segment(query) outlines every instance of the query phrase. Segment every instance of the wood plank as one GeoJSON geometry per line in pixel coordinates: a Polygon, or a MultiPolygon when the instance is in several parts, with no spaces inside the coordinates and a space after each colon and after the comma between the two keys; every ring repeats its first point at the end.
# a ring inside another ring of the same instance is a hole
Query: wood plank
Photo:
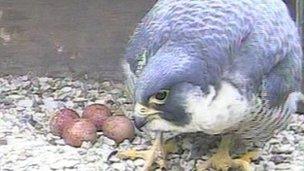
{"type": "Polygon", "coordinates": [[[71,75],[74,76],[82,76],[87,75],[93,78],[103,80],[108,79],[121,80],[122,76],[119,62],[123,56],[125,47],[132,32],[137,24],[147,11],[153,4],[156,0],[92,0],[88,1],[82,0],[73,1],[63,0],[0,0],[0,75],[13,74],[23,74],[30,73],[34,75],[63,76],[71,75]]]}

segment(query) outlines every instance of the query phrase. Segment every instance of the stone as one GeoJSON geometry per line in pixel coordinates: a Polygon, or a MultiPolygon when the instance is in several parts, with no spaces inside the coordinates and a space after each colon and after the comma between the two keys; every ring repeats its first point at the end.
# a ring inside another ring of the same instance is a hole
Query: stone
{"type": "Polygon", "coordinates": [[[272,149],[272,153],[279,154],[285,153],[286,154],[291,154],[295,149],[295,147],[288,144],[284,144],[279,147],[276,147],[272,149]]]}
{"type": "MultiPolygon", "coordinates": [[[[133,104],[125,104],[132,101],[125,97],[123,90],[114,84],[109,82],[103,83],[84,81],[75,81],[69,78],[60,78],[36,77],[30,79],[25,77],[0,77],[0,146],[1,170],[75,170],[92,171],[97,170],[118,171],[123,170],[128,171],[141,170],[145,162],[143,159],[130,160],[122,160],[116,157],[116,152],[124,150],[134,148],[143,150],[151,147],[150,139],[148,135],[144,133],[138,134],[131,142],[127,140],[118,145],[112,140],[104,136],[102,132],[98,132],[99,138],[95,144],[83,143],[81,148],[74,148],[66,145],[62,139],[49,133],[48,120],[53,112],[64,107],[69,107],[74,109],[81,114],[84,106],[94,103],[101,103],[106,104],[114,110],[119,109],[128,116],[132,116],[133,104]],[[35,125],[39,125],[40,129],[35,129],[35,125]]],[[[265,170],[304,170],[303,159],[304,161],[304,141],[303,137],[304,123],[304,116],[294,114],[291,125],[286,131],[282,131],[268,142],[262,152],[262,156],[254,163],[256,171],[265,170]]],[[[177,139],[178,145],[183,148],[180,152],[169,156],[168,164],[171,168],[169,170],[182,170],[189,171],[194,169],[195,161],[188,157],[195,153],[189,150],[199,151],[199,148],[193,148],[195,144],[203,149],[203,153],[197,151],[197,154],[203,154],[198,161],[206,160],[214,153],[213,148],[217,149],[218,141],[214,138],[207,138],[198,134],[193,134],[184,138],[179,135],[177,139]]]]}
{"type": "Polygon", "coordinates": [[[50,167],[46,165],[42,165],[38,168],[40,169],[36,169],[39,170],[48,171],[52,171],[50,167]]]}
{"type": "Polygon", "coordinates": [[[121,170],[125,170],[126,167],[124,163],[113,163],[112,165],[111,163],[111,168],[116,169],[120,171],[121,170]]]}
{"type": "Polygon", "coordinates": [[[98,160],[100,158],[98,156],[94,155],[86,155],[88,156],[84,159],[88,162],[92,162],[92,163],[98,160]]]}
{"type": "Polygon", "coordinates": [[[303,151],[304,153],[304,140],[301,140],[298,144],[299,150],[303,151]]]}
{"type": "Polygon", "coordinates": [[[287,171],[291,169],[291,165],[286,163],[282,163],[275,166],[276,171],[277,170],[282,170],[287,171]]]}
{"type": "Polygon", "coordinates": [[[145,162],[145,160],[141,159],[138,159],[134,160],[134,165],[139,166],[144,166],[145,162]]]}
{"type": "Polygon", "coordinates": [[[114,147],[106,145],[104,145],[99,149],[95,151],[100,151],[96,153],[102,153],[102,158],[105,162],[106,161],[109,159],[109,156],[110,158],[113,154],[114,156],[117,151],[114,147]]]}
{"type": "Polygon", "coordinates": [[[102,139],[102,142],[108,145],[112,146],[116,145],[115,141],[106,137],[103,136],[101,139],[102,139]]]}
{"type": "Polygon", "coordinates": [[[92,143],[88,141],[84,141],[81,146],[81,148],[85,149],[89,149],[94,145],[92,143]]]}
{"type": "Polygon", "coordinates": [[[3,139],[0,139],[0,146],[5,145],[9,144],[8,143],[7,140],[3,139]]]}
{"type": "Polygon", "coordinates": [[[137,145],[141,144],[142,141],[140,137],[138,137],[138,136],[134,138],[132,142],[133,145],[137,145]]]}
{"type": "Polygon", "coordinates": [[[72,90],[72,88],[70,87],[64,87],[59,91],[66,92],[71,92],[72,90]]]}
{"type": "Polygon", "coordinates": [[[66,145],[63,139],[59,139],[55,140],[55,143],[58,145],[66,145]]]}
{"type": "Polygon", "coordinates": [[[18,106],[27,108],[32,107],[33,103],[33,100],[27,99],[23,99],[25,100],[20,100],[17,104],[18,106]]]}
{"type": "Polygon", "coordinates": [[[48,111],[53,111],[57,109],[58,107],[58,102],[53,99],[52,97],[49,97],[42,100],[42,101],[46,109],[50,110],[48,111]]]}
{"type": "Polygon", "coordinates": [[[270,160],[271,162],[272,160],[275,164],[279,164],[284,162],[285,161],[285,157],[284,157],[280,155],[275,155],[271,157],[270,160]]]}
{"type": "Polygon", "coordinates": [[[114,155],[110,157],[109,160],[111,162],[120,162],[121,160],[117,157],[114,155]]]}
{"type": "Polygon", "coordinates": [[[61,169],[59,170],[66,168],[68,168],[76,166],[79,162],[80,161],[74,160],[68,160],[64,159],[66,160],[60,159],[62,160],[58,160],[55,162],[50,166],[52,170],[53,169],[61,169]]]}

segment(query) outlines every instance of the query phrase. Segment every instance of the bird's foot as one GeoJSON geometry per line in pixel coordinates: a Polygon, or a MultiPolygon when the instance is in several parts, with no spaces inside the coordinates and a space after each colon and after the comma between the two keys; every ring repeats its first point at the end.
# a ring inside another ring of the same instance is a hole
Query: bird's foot
{"type": "Polygon", "coordinates": [[[251,161],[257,159],[259,155],[259,150],[252,150],[254,151],[250,151],[244,154],[238,158],[233,160],[235,167],[240,169],[244,171],[252,171],[253,169],[250,165],[251,161]]]}
{"type": "Polygon", "coordinates": [[[197,170],[202,171],[204,171],[208,169],[208,168],[212,168],[216,170],[226,171],[230,168],[232,164],[232,160],[228,153],[227,153],[223,151],[218,151],[217,153],[213,155],[210,159],[207,160],[207,162],[200,164],[197,166],[197,170]]]}
{"type": "Polygon", "coordinates": [[[171,140],[167,140],[164,144],[164,150],[166,154],[174,153],[178,153],[180,149],[179,148],[177,144],[179,143],[174,139],[169,139],[171,140]]]}
{"type": "Polygon", "coordinates": [[[162,138],[162,133],[157,133],[155,143],[154,141],[153,145],[150,149],[146,150],[137,150],[133,149],[125,151],[118,152],[117,156],[122,159],[126,159],[128,158],[132,160],[139,158],[141,158],[145,160],[146,162],[143,169],[144,171],[148,171],[152,169],[153,162],[154,163],[156,163],[159,167],[160,168],[166,168],[166,153],[163,147],[162,138]]]}
{"type": "Polygon", "coordinates": [[[207,162],[197,165],[197,170],[202,171],[204,171],[210,168],[212,168],[219,171],[228,171],[230,167],[231,168],[237,169],[243,171],[251,171],[253,170],[251,166],[250,167],[250,162],[247,162],[247,161],[240,158],[241,159],[232,159],[229,155],[228,153],[222,152],[218,152],[212,156],[207,162]]]}
{"type": "Polygon", "coordinates": [[[245,154],[240,158],[236,159],[232,159],[229,153],[232,142],[231,137],[228,136],[223,138],[221,142],[218,150],[210,159],[203,163],[198,163],[197,166],[197,170],[202,171],[204,171],[210,168],[221,171],[228,171],[229,168],[232,168],[237,169],[243,171],[251,171],[253,170],[250,164],[251,159],[255,157],[257,153],[255,152],[250,152],[245,154]]]}
{"type": "Polygon", "coordinates": [[[250,151],[246,153],[239,157],[241,158],[238,159],[243,160],[249,162],[249,163],[253,160],[257,159],[259,157],[260,151],[258,150],[252,150],[254,151],[250,151]]]}

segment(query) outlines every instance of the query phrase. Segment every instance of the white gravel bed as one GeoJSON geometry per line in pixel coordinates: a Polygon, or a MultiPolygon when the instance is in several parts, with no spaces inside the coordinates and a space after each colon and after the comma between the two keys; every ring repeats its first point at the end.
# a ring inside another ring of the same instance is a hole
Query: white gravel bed
{"type": "MultiPolygon", "coordinates": [[[[104,137],[100,132],[96,144],[84,143],[81,148],[75,148],[64,144],[64,141],[58,137],[51,134],[49,130],[49,120],[53,113],[59,109],[65,107],[72,108],[81,114],[83,107],[89,104],[96,103],[106,104],[112,110],[114,114],[124,114],[129,115],[131,112],[131,101],[127,99],[124,93],[122,84],[116,84],[109,82],[100,83],[84,80],[85,81],[74,80],[70,78],[54,78],[19,76],[8,76],[4,77],[0,77],[0,171],[21,171],[26,170],[30,171],[41,170],[45,171],[52,170],[75,170],[88,171],[105,170],[110,171],[114,170],[125,171],[141,170],[144,163],[143,159],[131,160],[121,160],[114,156],[118,150],[133,148],[142,149],[148,148],[150,144],[149,137],[143,134],[136,137],[131,143],[127,140],[117,146],[114,141],[104,137]]],[[[298,171],[304,171],[304,116],[295,114],[291,125],[284,131],[275,136],[265,147],[262,152],[262,156],[255,163],[256,170],[261,171],[283,170],[298,171]]],[[[179,151],[175,154],[168,155],[169,170],[194,170],[196,163],[201,161],[211,155],[215,147],[214,142],[217,137],[212,137],[187,135],[175,137],[178,141],[179,151]]]]}

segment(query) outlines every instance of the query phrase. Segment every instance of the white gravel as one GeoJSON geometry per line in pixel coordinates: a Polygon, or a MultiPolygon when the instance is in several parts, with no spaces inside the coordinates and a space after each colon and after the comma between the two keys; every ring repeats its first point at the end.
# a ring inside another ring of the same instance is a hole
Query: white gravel
{"type": "MultiPolygon", "coordinates": [[[[127,99],[124,93],[122,84],[116,84],[109,82],[100,83],[84,80],[85,81],[74,80],[70,78],[55,78],[19,76],[8,76],[4,77],[0,77],[0,171],[19,171],[28,170],[33,171],[37,170],[41,171],[56,170],[75,170],[88,171],[105,170],[110,171],[119,170],[139,170],[145,164],[141,158],[134,161],[128,160],[122,161],[112,154],[119,150],[132,148],[143,149],[148,148],[150,144],[149,139],[146,135],[137,136],[131,143],[127,140],[117,146],[115,142],[105,137],[100,132],[98,140],[95,144],[84,143],[81,148],[76,148],[65,145],[63,140],[49,133],[48,121],[54,112],[63,107],[73,108],[81,114],[83,107],[92,103],[100,103],[105,104],[110,107],[114,114],[119,114],[123,113],[129,115],[131,111],[131,101],[127,99]]],[[[256,171],[271,171],[273,170],[304,171],[304,116],[295,114],[292,123],[287,130],[283,131],[274,137],[264,148],[261,156],[255,165],[256,171]]],[[[178,153],[169,155],[168,159],[170,170],[195,170],[196,163],[203,160],[194,160],[197,158],[207,159],[214,150],[215,143],[212,141],[218,137],[211,137],[187,135],[176,137],[180,149],[178,153]],[[195,144],[200,143],[199,149],[195,144]]]]}

